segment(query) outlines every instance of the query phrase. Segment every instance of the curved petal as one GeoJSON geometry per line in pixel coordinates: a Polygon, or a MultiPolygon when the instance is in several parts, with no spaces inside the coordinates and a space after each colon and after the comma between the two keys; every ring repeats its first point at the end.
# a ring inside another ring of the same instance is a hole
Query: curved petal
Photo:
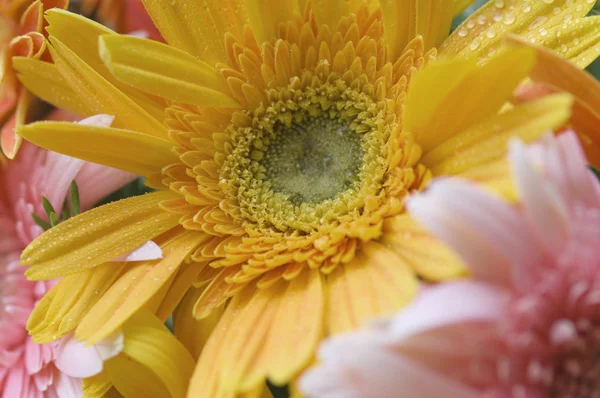
{"type": "Polygon", "coordinates": [[[401,312],[390,321],[389,332],[394,340],[400,342],[420,333],[450,325],[468,322],[492,322],[499,318],[505,311],[508,300],[510,296],[508,290],[504,290],[488,284],[479,282],[464,281],[462,282],[453,282],[442,285],[437,285],[423,291],[405,310],[401,312]]]}
{"type": "Polygon", "coordinates": [[[94,345],[87,345],[85,342],[75,339],[72,334],[62,338],[56,350],[55,364],[60,371],[67,374],[72,377],[85,378],[99,374],[104,369],[104,361],[114,357],[122,351],[124,346],[124,338],[122,333],[118,333],[111,338],[107,338],[94,345]]]}
{"type": "Polygon", "coordinates": [[[433,182],[429,190],[410,198],[407,204],[408,211],[434,234],[453,248],[466,261],[476,278],[506,286],[511,285],[514,268],[522,268],[529,264],[534,264],[535,260],[537,242],[529,231],[528,226],[516,211],[507,203],[501,201],[474,184],[466,181],[447,179],[441,179],[433,182]]]}
{"type": "Polygon", "coordinates": [[[323,364],[307,372],[300,380],[300,389],[310,397],[319,398],[394,398],[401,390],[403,396],[425,398],[474,398],[480,396],[477,392],[413,361],[404,357],[390,347],[385,347],[373,342],[357,340],[354,344],[345,345],[341,350],[330,351],[328,356],[320,358],[323,364]]]}

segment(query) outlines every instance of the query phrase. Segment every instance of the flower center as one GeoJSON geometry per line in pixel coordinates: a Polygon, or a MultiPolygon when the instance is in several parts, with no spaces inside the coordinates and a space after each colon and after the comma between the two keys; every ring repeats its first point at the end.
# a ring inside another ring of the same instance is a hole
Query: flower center
{"type": "Polygon", "coordinates": [[[560,352],[557,364],[554,369],[554,373],[551,397],[556,398],[565,398],[572,397],[585,398],[600,397],[600,326],[589,326],[584,328],[578,327],[578,335],[563,346],[560,352]]]}
{"type": "Polygon", "coordinates": [[[227,128],[232,140],[231,149],[220,171],[220,187],[239,208],[242,222],[246,228],[263,232],[292,232],[309,233],[322,227],[354,219],[360,214],[366,202],[380,193],[386,169],[385,144],[390,132],[384,120],[387,110],[384,103],[375,102],[370,96],[350,88],[342,81],[320,82],[315,80],[314,85],[274,90],[270,94],[270,102],[251,113],[243,112],[233,118],[234,122],[227,128]]]}
{"type": "Polygon", "coordinates": [[[319,116],[306,118],[302,123],[294,124],[290,127],[278,126],[275,138],[269,145],[260,163],[265,169],[266,178],[271,184],[272,191],[288,196],[289,200],[296,205],[304,203],[319,203],[327,199],[333,199],[358,182],[362,164],[363,152],[361,145],[361,136],[350,128],[350,124],[340,120],[319,116]]]}

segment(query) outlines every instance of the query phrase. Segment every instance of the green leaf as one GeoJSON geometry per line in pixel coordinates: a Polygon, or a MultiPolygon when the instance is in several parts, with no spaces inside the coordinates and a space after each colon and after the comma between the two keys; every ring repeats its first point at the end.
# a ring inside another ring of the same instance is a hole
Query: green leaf
{"type": "Polygon", "coordinates": [[[591,169],[599,180],[600,180],[600,170],[595,168],[591,166],[590,167],[591,169]]]}
{"type": "Polygon", "coordinates": [[[45,231],[51,228],[51,225],[45,220],[36,214],[35,213],[31,213],[31,216],[36,224],[42,228],[45,231]]]}
{"type": "Polygon", "coordinates": [[[72,181],[70,188],[70,217],[74,217],[80,213],[80,199],[78,187],[75,181],[72,181]]]}
{"type": "Polygon", "coordinates": [[[42,205],[45,212],[49,219],[51,218],[51,214],[55,214],[56,216],[56,211],[53,207],[49,200],[45,197],[42,197],[42,205]]]}

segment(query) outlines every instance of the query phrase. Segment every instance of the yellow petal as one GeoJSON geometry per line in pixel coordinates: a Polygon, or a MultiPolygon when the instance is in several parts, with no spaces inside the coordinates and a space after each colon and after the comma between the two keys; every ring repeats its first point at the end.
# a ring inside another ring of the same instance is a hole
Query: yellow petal
{"type": "MultiPolygon", "coordinates": [[[[243,374],[252,368],[256,359],[265,347],[265,341],[268,335],[270,328],[274,323],[283,298],[287,283],[282,282],[265,289],[258,289],[238,319],[236,324],[229,328],[223,347],[226,347],[220,355],[218,364],[219,370],[218,385],[222,391],[230,391],[234,392],[239,390],[243,381],[243,374]]],[[[217,326],[216,331],[222,330],[220,322],[217,326]]],[[[202,354],[199,361],[203,361],[202,354]]],[[[253,384],[250,388],[256,387],[253,384]]]]}
{"type": "Polygon", "coordinates": [[[411,40],[418,35],[423,36],[425,50],[438,45],[447,37],[454,15],[453,10],[454,0],[379,0],[384,22],[385,38],[387,43],[388,59],[395,60],[401,55],[404,49],[411,40]]]}
{"type": "Polygon", "coordinates": [[[164,385],[153,372],[152,370],[123,356],[118,356],[109,360],[105,364],[106,369],[112,382],[117,390],[126,398],[140,397],[149,398],[163,398],[170,397],[169,392],[164,385]]]}
{"type": "Polygon", "coordinates": [[[514,202],[518,200],[518,194],[512,176],[509,162],[506,157],[502,159],[472,168],[458,174],[459,177],[469,179],[479,184],[491,193],[496,195],[499,199],[506,201],[507,200],[514,202]]]}
{"type": "Polygon", "coordinates": [[[88,211],[66,221],[49,230],[36,239],[24,250],[21,260],[24,265],[32,265],[25,273],[31,280],[50,279],[82,271],[106,262],[134,249],[148,241],[178,225],[179,216],[162,210],[159,206],[162,201],[172,199],[177,195],[166,190],[121,200],[88,211]]]}
{"type": "Polygon", "coordinates": [[[198,358],[210,335],[215,328],[224,311],[223,306],[213,310],[209,316],[200,320],[195,319],[193,315],[193,308],[197,300],[202,293],[202,289],[196,289],[192,288],[187,293],[177,308],[173,315],[174,334],[182,343],[196,360],[198,358]]]}
{"type": "Polygon", "coordinates": [[[127,271],[102,297],[94,307],[90,309],[79,325],[75,333],[77,338],[94,344],[103,339],[115,331],[138,310],[147,304],[154,295],[166,284],[170,284],[174,276],[178,271],[181,264],[187,257],[202,241],[208,239],[206,234],[193,231],[184,232],[181,228],[168,233],[169,238],[161,237],[157,242],[163,250],[163,259],[137,263],[129,267],[127,271]]]}
{"type": "Polygon", "coordinates": [[[563,57],[570,60],[577,68],[584,69],[596,59],[600,53],[600,16],[592,16],[579,19],[575,22],[572,22],[566,30],[563,24],[547,28],[548,33],[536,38],[535,43],[551,50],[563,57]]]}
{"type": "MultiPolygon", "coordinates": [[[[45,15],[49,25],[46,29],[52,40],[58,40],[76,54],[79,58],[110,83],[117,88],[159,121],[165,120],[164,110],[166,106],[165,101],[150,98],[127,85],[119,82],[104,65],[99,57],[98,39],[100,35],[116,35],[116,33],[100,24],[82,16],[58,8],[54,8],[47,11],[45,15]],[[76,36],[72,33],[76,31],[76,36]]],[[[92,116],[88,114],[84,116],[92,116]]]]}
{"type": "Polygon", "coordinates": [[[330,29],[330,31],[335,31],[341,19],[350,14],[350,12],[356,10],[351,10],[351,3],[347,0],[312,0],[312,7],[315,17],[318,26],[327,25],[330,29]]]}
{"type": "Polygon", "coordinates": [[[581,18],[586,15],[593,6],[594,1],[579,0],[530,1],[526,3],[520,0],[503,0],[501,1],[489,1],[465,20],[449,37],[440,48],[439,54],[464,58],[478,57],[486,58],[499,49],[503,38],[510,33],[518,34],[529,40],[541,41],[554,35],[560,35],[560,41],[565,33],[568,37],[568,32],[573,29],[578,30],[577,25],[582,23],[581,18]]]}
{"type": "Polygon", "coordinates": [[[100,53],[103,61],[117,79],[140,90],[162,98],[200,106],[206,106],[236,108],[240,106],[237,102],[228,95],[229,89],[225,80],[214,68],[186,53],[173,47],[151,40],[128,36],[103,35],[100,39],[100,53]]]}
{"type": "Polygon", "coordinates": [[[460,258],[449,248],[433,237],[413,219],[406,214],[386,219],[384,226],[384,233],[382,242],[391,248],[420,276],[431,281],[442,281],[467,275],[467,268],[460,258]]]}
{"type": "Polygon", "coordinates": [[[263,43],[279,37],[278,32],[279,23],[285,23],[293,20],[295,15],[300,15],[300,11],[298,2],[294,0],[246,0],[246,6],[250,25],[260,47],[263,43]]]}
{"type": "Polygon", "coordinates": [[[404,113],[404,130],[413,132],[416,136],[416,140],[425,152],[438,145],[462,130],[498,111],[510,96],[517,84],[525,78],[533,65],[535,58],[534,52],[530,49],[508,47],[482,66],[477,66],[473,60],[442,60],[426,68],[417,75],[409,86],[404,113]]]}
{"type": "Polygon", "coordinates": [[[38,122],[18,128],[18,133],[30,141],[41,147],[67,155],[141,175],[149,177],[160,172],[163,167],[180,161],[177,156],[172,150],[173,143],[167,140],[155,137],[134,131],[64,122],[38,122]]]}
{"type": "Polygon", "coordinates": [[[170,315],[174,312],[176,308],[186,293],[190,289],[200,273],[204,270],[207,265],[206,261],[203,263],[191,262],[189,263],[185,262],[175,277],[165,296],[161,300],[160,304],[156,312],[158,318],[166,321],[170,315]]]}
{"type": "MultiPolygon", "coordinates": [[[[123,354],[133,362],[140,364],[150,370],[151,374],[148,380],[155,380],[164,386],[167,393],[159,397],[185,398],[188,383],[194,368],[194,360],[185,348],[155,316],[146,310],[141,310],[123,326],[124,342],[123,354]]],[[[111,379],[119,391],[126,397],[139,397],[156,396],[155,393],[148,395],[143,394],[143,390],[135,391],[134,395],[124,393],[121,388],[130,382],[117,383],[113,378],[115,372],[111,371],[111,366],[107,363],[111,379]]],[[[134,377],[130,372],[126,372],[127,377],[134,377]]]]}
{"type": "Polygon", "coordinates": [[[474,3],[474,0],[455,0],[454,3],[454,9],[453,13],[455,16],[460,14],[466,10],[470,5],[474,3]]]}
{"type": "Polygon", "coordinates": [[[78,95],[95,114],[107,114],[115,116],[114,127],[138,131],[161,138],[167,138],[166,127],[100,75],[57,39],[53,38],[49,47],[54,62],[66,81],[78,95]]]}
{"type": "Polygon", "coordinates": [[[36,96],[53,105],[83,117],[91,114],[92,112],[86,103],[82,102],[77,95],[62,76],[54,64],[24,57],[13,57],[13,66],[18,73],[19,79],[26,88],[36,96]]]}
{"type": "Polygon", "coordinates": [[[407,304],[416,293],[418,285],[416,276],[404,260],[391,250],[376,242],[369,242],[363,246],[362,252],[349,263],[343,266],[339,266],[328,278],[329,293],[328,307],[328,333],[336,334],[360,327],[370,320],[394,313],[407,304]]]}
{"type": "Polygon", "coordinates": [[[143,0],[144,5],[164,38],[171,45],[205,61],[210,65],[214,65],[219,62],[228,62],[223,44],[224,36],[220,34],[213,21],[209,10],[203,2],[188,1],[143,0]]]}
{"type": "Polygon", "coordinates": [[[510,38],[511,44],[531,47],[537,52],[537,60],[534,67],[529,75],[534,81],[547,84],[557,89],[563,90],[574,95],[576,101],[571,119],[571,123],[580,137],[590,163],[596,166],[600,166],[600,84],[592,75],[580,70],[570,62],[541,47],[533,45],[515,36],[510,38]]]}
{"type": "Polygon", "coordinates": [[[249,23],[245,5],[244,6],[245,0],[206,0],[205,3],[209,10],[211,18],[218,33],[218,37],[223,38],[228,33],[234,36],[238,41],[243,42],[244,34],[244,26],[249,23]]]}
{"type": "Polygon", "coordinates": [[[256,290],[252,285],[246,288],[232,299],[207,342],[191,379],[188,397],[206,396],[215,398],[236,396],[237,382],[230,380],[232,375],[238,375],[246,369],[252,363],[254,355],[262,344],[276,313],[282,296],[285,290],[285,283],[279,283],[269,288],[256,290]],[[237,355],[238,361],[231,360],[237,355]]]}
{"type": "Polygon", "coordinates": [[[34,341],[40,343],[46,343],[57,339],[71,332],[80,323],[82,319],[112,285],[126,265],[122,263],[106,263],[85,271],[68,276],[62,279],[47,293],[43,296],[34,309],[28,320],[27,329],[33,336],[34,341]]]}
{"type": "Polygon", "coordinates": [[[488,162],[497,160],[506,154],[510,138],[518,137],[527,142],[532,142],[538,139],[548,132],[561,126],[568,121],[573,100],[569,94],[556,94],[518,106],[507,112],[492,117],[452,137],[424,155],[422,159],[423,164],[429,167],[435,176],[461,173],[467,170],[488,162]]]}
{"type": "Polygon", "coordinates": [[[91,377],[84,379],[82,383],[83,394],[83,398],[105,398],[105,394],[107,394],[112,387],[112,384],[108,375],[108,373],[105,369],[103,372],[91,377]]]}
{"type": "Polygon", "coordinates": [[[319,270],[313,270],[305,269],[289,283],[280,303],[276,314],[271,323],[270,329],[263,345],[255,356],[249,368],[243,375],[241,382],[241,389],[245,391],[262,384],[266,377],[276,385],[285,385],[306,366],[314,356],[319,342],[324,334],[325,300],[323,276],[319,270]]]}

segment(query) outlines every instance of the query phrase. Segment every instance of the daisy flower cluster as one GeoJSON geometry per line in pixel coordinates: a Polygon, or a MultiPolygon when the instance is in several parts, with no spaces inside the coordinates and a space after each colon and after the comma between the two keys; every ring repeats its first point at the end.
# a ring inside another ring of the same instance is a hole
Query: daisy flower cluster
{"type": "Polygon", "coordinates": [[[0,398],[266,398],[270,397],[343,398],[600,398],[600,179],[600,82],[585,70],[600,56],[600,19],[591,0],[0,0],[0,398]]]}

